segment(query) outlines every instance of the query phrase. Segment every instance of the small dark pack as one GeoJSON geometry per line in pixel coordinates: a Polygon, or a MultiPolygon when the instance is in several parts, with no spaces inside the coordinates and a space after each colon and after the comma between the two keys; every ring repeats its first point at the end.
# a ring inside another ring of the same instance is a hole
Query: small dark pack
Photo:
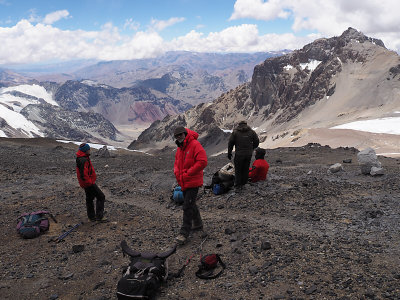
{"type": "Polygon", "coordinates": [[[35,211],[37,212],[25,213],[18,217],[17,222],[17,228],[16,226],[17,231],[23,238],[28,239],[34,238],[49,230],[50,224],[49,220],[49,216],[56,222],[57,222],[53,215],[46,211],[35,211]]]}
{"type": "Polygon", "coordinates": [[[203,279],[214,279],[220,276],[223,272],[226,267],[222,260],[218,254],[207,254],[209,255],[202,256],[200,260],[200,264],[198,269],[195,274],[198,278],[203,279]],[[218,266],[218,264],[219,264],[221,268],[218,273],[214,273],[218,266]]]}
{"type": "Polygon", "coordinates": [[[155,299],[160,289],[162,283],[165,282],[168,276],[168,269],[167,258],[176,251],[176,246],[165,252],[161,253],[154,253],[138,252],[130,249],[126,242],[122,240],[121,245],[122,252],[130,257],[130,265],[124,270],[122,278],[119,281],[117,285],[117,296],[119,300],[138,299],[155,299]]]}

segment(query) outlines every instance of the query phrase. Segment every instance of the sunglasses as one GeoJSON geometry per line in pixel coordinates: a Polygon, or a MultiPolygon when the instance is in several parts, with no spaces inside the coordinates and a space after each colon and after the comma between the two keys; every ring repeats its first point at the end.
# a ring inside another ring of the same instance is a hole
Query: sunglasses
{"type": "Polygon", "coordinates": [[[182,136],[183,135],[185,134],[183,133],[178,134],[174,135],[175,138],[178,138],[182,136]]]}

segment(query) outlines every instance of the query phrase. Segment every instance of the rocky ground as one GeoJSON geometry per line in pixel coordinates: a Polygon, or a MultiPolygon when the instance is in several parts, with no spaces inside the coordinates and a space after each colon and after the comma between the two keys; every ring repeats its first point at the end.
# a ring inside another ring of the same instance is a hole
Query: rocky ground
{"type": "MultiPolygon", "coordinates": [[[[280,148],[267,151],[267,159],[271,166],[267,182],[247,186],[243,192],[218,196],[202,192],[199,204],[209,238],[203,244],[202,254],[219,253],[227,266],[225,273],[215,280],[206,281],[195,278],[199,259],[198,248],[202,240],[197,233],[169,259],[170,270],[175,273],[191,255],[196,253],[181,278],[171,280],[162,287],[160,299],[400,299],[400,227],[399,160],[379,156],[386,173],[379,177],[361,175],[356,159],[357,150],[350,148],[333,148],[310,145],[301,148],[280,148]],[[327,173],[329,166],[350,158],[353,163],[343,163],[344,171],[332,174],[327,173]]],[[[116,157],[104,158],[93,156],[92,160],[98,175],[98,184],[106,195],[106,208],[110,222],[95,225],[87,222],[83,190],[78,186],[75,173],[75,145],[58,143],[47,139],[8,139],[0,138],[1,224],[0,245],[1,263],[0,299],[116,299],[116,285],[129,259],[122,255],[119,243],[125,239],[133,249],[162,251],[172,246],[180,226],[182,211],[170,202],[170,189],[174,182],[172,170],[174,153],[163,153],[156,156],[124,151],[113,152],[116,157]],[[50,232],[31,240],[23,240],[15,231],[16,219],[21,213],[47,209],[56,216],[58,223],[51,222],[50,232]],[[80,222],[84,223],[59,243],[48,241],[80,222]],[[72,246],[83,245],[83,251],[75,253],[72,246]]],[[[225,156],[209,157],[209,164],[205,171],[205,181],[209,182],[213,173],[228,162],[225,156]]]]}

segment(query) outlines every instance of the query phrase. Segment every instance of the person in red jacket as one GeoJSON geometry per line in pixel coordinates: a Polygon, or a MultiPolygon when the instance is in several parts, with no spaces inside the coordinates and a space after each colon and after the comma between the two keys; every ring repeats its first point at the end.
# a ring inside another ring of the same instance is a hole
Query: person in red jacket
{"type": "Polygon", "coordinates": [[[249,175],[249,180],[254,183],[255,182],[262,181],[266,180],[268,171],[269,169],[269,165],[265,159],[264,160],[265,153],[266,155],[266,150],[262,148],[256,148],[255,153],[255,159],[256,159],[253,163],[252,168],[250,168],[249,175]]]}
{"type": "Polygon", "coordinates": [[[177,236],[176,241],[181,244],[185,243],[191,231],[199,230],[203,231],[203,225],[199,210],[196,204],[197,193],[199,189],[203,184],[203,170],[207,165],[207,156],[205,151],[201,144],[197,140],[199,134],[182,126],[177,126],[174,131],[174,136],[178,147],[176,152],[174,166],[174,173],[177,181],[183,192],[184,201],[183,206],[183,222],[180,230],[180,234],[177,236]]]}
{"type": "Polygon", "coordinates": [[[98,221],[103,222],[107,220],[104,216],[104,209],[105,195],[96,184],[96,174],[90,159],[91,150],[89,144],[84,143],[80,145],[78,150],[76,154],[76,171],[78,180],[80,185],[85,191],[86,197],[86,201],[87,215],[90,221],[98,221]],[[96,210],[95,210],[93,201],[96,197],[96,210]]]}

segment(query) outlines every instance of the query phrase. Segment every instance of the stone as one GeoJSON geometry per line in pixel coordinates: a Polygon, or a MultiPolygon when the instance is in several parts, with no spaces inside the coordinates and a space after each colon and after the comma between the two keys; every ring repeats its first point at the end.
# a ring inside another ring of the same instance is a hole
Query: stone
{"type": "Polygon", "coordinates": [[[78,253],[84,251],[84,245],[73,245],[72,248],[73,253],[78,253]]]}
{"type": "Polygon", "coordinates": [[[267,250],[271,249],[271,245],[270,242],[266,241],[263,241],[261,244],[261,250],[267,250]]]}
{"type": "Polygon", "coordinates": [[[375,176],[377,176],[384,175],[384,170],[383,168],[373,167],[375,166],[371,167],[370,175],[375,176]]]}
{"type": "Polygon", "coordinates": [[[360,151],[357,155],[357,159],[361,169],[362,174],[367,175],[369,175],[372,167],[381,168],[381,164],[378,160],[375,151],[371,148],[367,148],[367,149],[360,151]]]}
{"type": "Polygon", "coordinates": [[[336,173],[343,170],[343,166],[339,163],[337,163],[335,164],[331,166],[330,166],[328,171],[331,173],[336,173]]]}

